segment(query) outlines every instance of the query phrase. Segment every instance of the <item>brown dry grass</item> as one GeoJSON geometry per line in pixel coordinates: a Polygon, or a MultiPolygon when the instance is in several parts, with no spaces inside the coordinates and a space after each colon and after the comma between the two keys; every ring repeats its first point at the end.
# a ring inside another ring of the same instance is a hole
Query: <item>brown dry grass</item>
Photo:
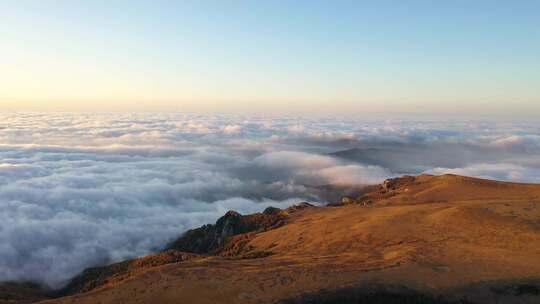
{"type": "Polygon", "coordinates": [[[256,259],[230,259],[222,257],[210,257],[154,267],[127,279],[87,293],[46,302],[51,303],[268,303],[310,292],[375,282],[405,286],[418,290],[431,292],[453,289],[483,281],[512,280],[540,277],[540,185],[504,183],[450,175],[436,177],[423,175],[388,192],[376,191],[367,197],[374,201],[371,206],[351,205],[339,207],[308,208],[295,213],[284,226],[249,236],[245,245],[257,252],[271,252],[272,255],[256,259]]]}

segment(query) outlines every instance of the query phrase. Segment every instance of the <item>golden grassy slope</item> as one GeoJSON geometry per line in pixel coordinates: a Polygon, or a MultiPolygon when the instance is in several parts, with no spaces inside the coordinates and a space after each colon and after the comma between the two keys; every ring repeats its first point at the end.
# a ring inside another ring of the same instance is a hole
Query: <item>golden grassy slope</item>
{"type": "MultiPolygon", "coordinates": [[[[404,286],[431,293],[444,294],[451,291],[454,296],[464,295],[482,303],[491,303],[495,297],[504,297],[488,291],[467,291],[467,285],[489,281],[540,278],[540,185],[497,182],[451,175],[437,176],[422,175],[415,178],[398,180],[395,189],[386,191],[382,188],[362,198],[372,202],[367,206],[355,204],[339,207],[308,208],[293,214],[286,225],[254,235],[248,244],[258,251],[273,252],[272,256],[256,259],[226,259],[222,257],[209,257],[156,267],[136,275],[130,279],[87,293],[55,300],[46,303],[270,303],[304,293],[374,282],[404,286]]],[[[518,298],[523,303],[539,303],[539,298],[533,295],[518,298]]],[[[511,301],[516,297],[504,295],[511,301]]]]}

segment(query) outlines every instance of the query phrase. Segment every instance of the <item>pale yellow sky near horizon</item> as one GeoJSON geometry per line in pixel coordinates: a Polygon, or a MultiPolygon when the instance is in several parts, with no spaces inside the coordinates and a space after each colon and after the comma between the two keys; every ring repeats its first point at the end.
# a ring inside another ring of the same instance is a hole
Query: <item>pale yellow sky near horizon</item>
{"type": "Polygon", "coordinates": [[[366,5],[355,1],[338,3],[312,1],[289,3],[285,7],[271,3],[243,2],[230,6],[214,1],[157,2],[59,1],[52,5],[39,1],[0,1],[0,110],[138,111],[179,110],[225,112],[343,112],[465,113],[488,115],[540,115],[540,37],[536,3],[517,5],[490,2],[470,4],[465,9],[457,3],[413,3],[403,6],[393,3],[366,5]],[[411,5],[417,15],[411,15],[411,5]]]}
{"type": "Polygon", "coordinates": [[[405,98],[400,101],[374,97],[370,100],[351,101],[335,100],[329,100],[276,99],[272,100],[268,99],[222,100],[217,99],[189,100],[143,99],[139,98],[125,99],[112,98],[100,100],[94,100],[87,98],[75,98],[67,100],[58,99],[54,100],[40,99],[32,100],[0,97],[0,111],[142,111],[165,111],[169,110],[182,111],[256,113],[281,113],[300,114],[304,112],[359,113],[391,112],[398,113],[438,114],[505,115],[529,116],[540,115],[540,102],[531,102],[527,99],[508,101],[491,98],[477,98],[475,102],[456,102],[449,98],[439,98],[439,102],[426,99],[417,101],[405,98]]]}

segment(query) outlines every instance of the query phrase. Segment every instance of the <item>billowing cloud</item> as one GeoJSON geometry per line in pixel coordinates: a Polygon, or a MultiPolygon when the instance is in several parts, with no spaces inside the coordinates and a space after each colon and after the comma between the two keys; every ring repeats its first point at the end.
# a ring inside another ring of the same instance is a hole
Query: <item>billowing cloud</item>
{"type": "Polygon", "coordinates": [[[392,174],[384,168],[378,166],[353,164],[332,156],[293,151],[280,151],[278,152],[266,153],[254,159],[254,167],[259,166],[263,167],[269,171],[277,171],[273,174],[282,174],[287,178],[292,179],[299,183],[315,185],[325,185],[329,184],[338,185],[368,185],[382,182],[386,178],[390,177],[392,174]]]}
{"type": "Polygon", "coordinates": [[[85,268],[147,253],[159,248],[187,229],[214,221],[230,208],[246,213],[259,211],[270,205],[283,207],[305,200],[323,203],[335,198],[332,189],[360,189],[363,185],[377,183],[391,176],[424,172],[461,174],[516,181],[540,181],[540,128],[536,123],[452,122],[409,120],[280,117],[272,118],[207,115],[113,113],[109,114],[37,113],[1,113],[0,119],[0,280],[38,280],[57,287],[85,268]]]}

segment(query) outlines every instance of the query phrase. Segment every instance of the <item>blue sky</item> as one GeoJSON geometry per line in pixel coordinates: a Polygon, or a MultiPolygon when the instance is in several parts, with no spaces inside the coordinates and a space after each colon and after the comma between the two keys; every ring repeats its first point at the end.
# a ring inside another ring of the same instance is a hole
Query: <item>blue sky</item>
{"type": "Polygon", "coordinates": [[[0,108],[134,109],[168,108],[214,110],[295,110],[340,108],[346,111],[428,111],[439,112],[447,110],[540,113],[540,1],[61,1],[0,1],[0,62],[3,72],[0,76],[0,108]]]}

